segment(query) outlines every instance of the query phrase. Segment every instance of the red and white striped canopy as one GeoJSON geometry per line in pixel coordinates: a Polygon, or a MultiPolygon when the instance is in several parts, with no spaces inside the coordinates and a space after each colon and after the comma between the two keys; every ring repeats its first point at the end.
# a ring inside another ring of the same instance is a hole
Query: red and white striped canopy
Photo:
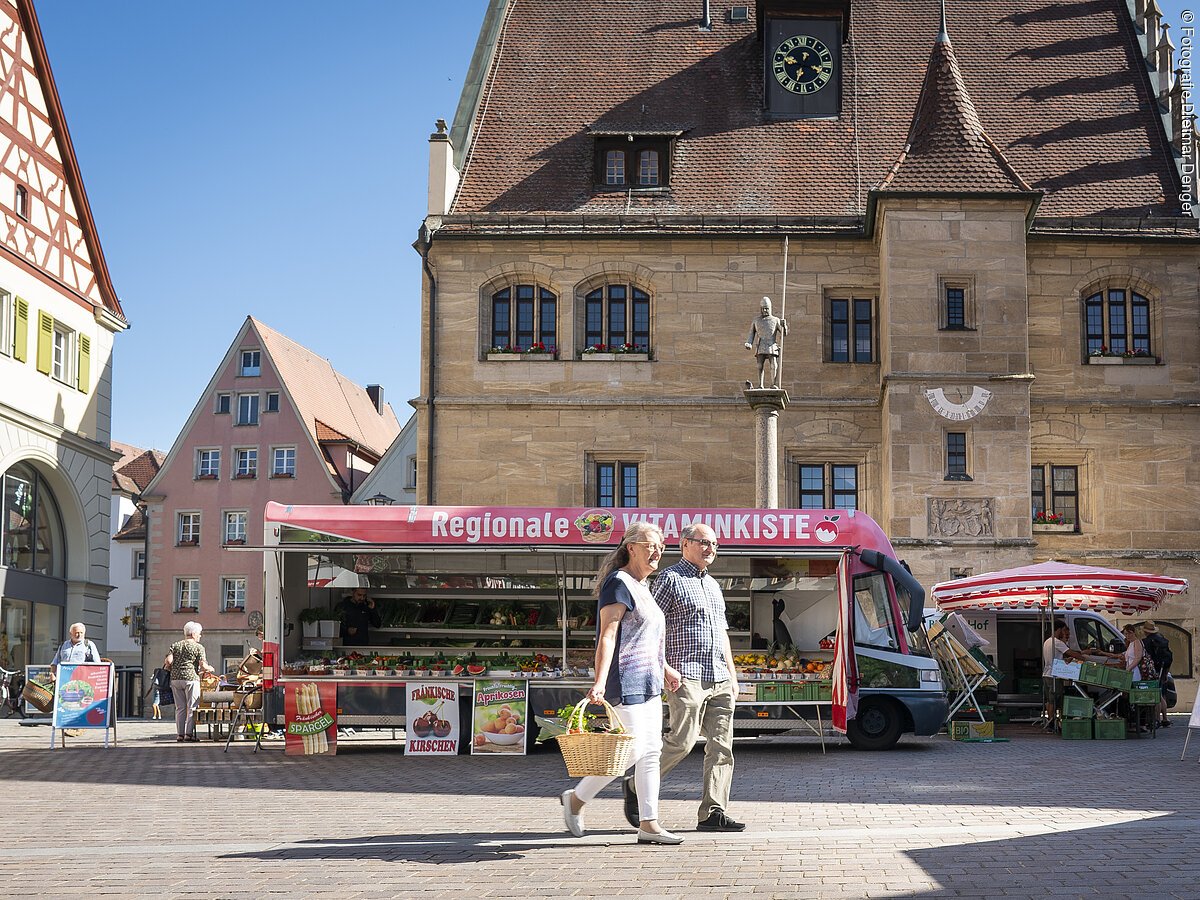
{"type": "Polygon", "coordinates": [[[1132,615],[1154,609],[1170,595],[1182,593],[1188,589],[1187,579],[1049,561],[1033,565],[967,577],[940,583],[934,586],[931,595],[938,608],[944,610],[1017,608],[1045,608],[1052,604],[1055,609],[1085,609],[1132,615]]]}

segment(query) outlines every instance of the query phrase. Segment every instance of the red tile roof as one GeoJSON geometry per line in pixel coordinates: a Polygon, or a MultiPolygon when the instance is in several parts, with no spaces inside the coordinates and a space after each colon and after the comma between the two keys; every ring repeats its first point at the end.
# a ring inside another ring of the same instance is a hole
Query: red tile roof
{"type": "Polygon", "coordinates": [[[1018,174],[985,132],[963,82],[949,36],[941,35],[934,45],[906,145],[899,158],[880,186],[880,190],[904,192],[944,192],[960,194],[1030,192],[1031,188],[1018,174]]]}
{"type": "Polygon", "coordinates": [[[113,536],[113,540],[128,541],[134,541],[145,540],[147,536],[147,520],[143,506],[138,506],[122,528],[113,536]]]}
{"type": "Polygon", "coordinates": [[[146,450],[114,440],[109,442],[113,450],[122,454],[121,458],[113,466],[113,488],[132,494],[141,494],[160,469],[165,458],[165,454],[156,450],[146,450]]]}
{"type": "MultiPolygon", "coordinates": [[[[862,216],[870,189],[882,182],[906,144],[938,24],[938,4],[919,0],[853,0],[850,41],[843,50],[842,113],[836,120],[768,121],[762,110],[763,61],[754,20],[737,26],[716,15],[712,32],[698,31],[699,0],[611,0],[601,3],[524,0],[511,5],[475,115],[474,132],[452,213],[697,216],[862,216]],[[592,191],[592,126],[686,130],[675,145],[670,190],[637,196],[592,191]]],[[[982,126],[1019,177],[1045,195],[1038,216],[1180,216],[1178,174],[1169,152],[1125,0],[974,0],[950,6],[950,27],[963,82],[982,126]]],[[[960,177],[932,166],[926,175],[960,177]]]]}

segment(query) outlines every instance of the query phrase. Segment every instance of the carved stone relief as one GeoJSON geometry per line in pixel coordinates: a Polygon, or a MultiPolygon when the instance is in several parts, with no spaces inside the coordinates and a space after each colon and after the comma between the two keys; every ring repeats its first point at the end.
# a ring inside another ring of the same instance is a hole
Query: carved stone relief
{"type": "Polygon", "coordinates": [[[928,532],[930,537],[951,538],[968,538],[989,537],[993,535],[994,498],[929,498],[928,517],[928,532]]]}

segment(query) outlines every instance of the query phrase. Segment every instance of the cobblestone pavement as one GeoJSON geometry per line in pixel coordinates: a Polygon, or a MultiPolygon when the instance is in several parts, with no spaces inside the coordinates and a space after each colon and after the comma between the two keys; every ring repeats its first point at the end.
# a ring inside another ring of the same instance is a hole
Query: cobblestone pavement
{"type": "Polygon", "coordinates": [[[732,816],[750,822],[745,834],[728,835],[694,832],[702,754],[694,753],[664,783],[662,821],[687,833],[682,847],[637,846],[621,815],[619,789],[614,785],[586,809],[587,836],[577,840],[564,832],[557,795],[570,785],[558,754],[541,751],[526,758],[474,757],[408,759],[390,742],[359,735],[342,742],[337,757],[285,758],[276,742],[255,755],[252,744],[175,744],[170,723],[121,723],[118,745],[105,750],[96,731],[51,752],[48,729],[0,720],[0,797],[5,839],[0,847],[0,897],[69,896],[440,898],[597,896],[682,897],[1195,897],[1200,879],[1200,734],[1180,762],[1186,718],[1156,737],[1117,742],[1069,742],[1015,730],[1009,743],[978,744],[907,738],[888,753],[858,753],[836,739],[823,756],[816,741],[782,737],[738,742],[732,816]]]}

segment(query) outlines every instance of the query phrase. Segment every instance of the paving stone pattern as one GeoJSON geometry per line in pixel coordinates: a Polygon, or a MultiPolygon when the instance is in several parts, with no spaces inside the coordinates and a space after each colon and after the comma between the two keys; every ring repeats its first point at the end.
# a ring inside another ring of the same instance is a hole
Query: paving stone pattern
{"type": "Polygon", "coordinates": [[[1073,743],[1014,729],[1010,743],[974,744],[907,738],[891,753],[859,753],[834,740],[823,757],[815,740],[783,737],[738,742],[732,816],[750,822],[744,835],[694,832],[702,756],[697,751],[668,777],[663,789],[662,822],[687,834],[682,847],[636,846],[614,785],[586,809],[584,839],[565,834],[556,795],[571,785],[558,754],[542,752],[526,757],[406,759],[392,742],[361,734],[344,741],[337,757],[285,758],[277,742],[254,755],[251,744],[176,744],[166,723],[121,723],[118,745],[105,750],[96,731],[50,752],[49,730],[0,720],[0,801],[5,838],[0,848],[0,897],[247,897],[446,898],[602,896],[674,897],[1137,897],[1195,897],[1200,877],[1200,734],[1180,762],[1186,718],[1154,739],[1073,743]]]}

